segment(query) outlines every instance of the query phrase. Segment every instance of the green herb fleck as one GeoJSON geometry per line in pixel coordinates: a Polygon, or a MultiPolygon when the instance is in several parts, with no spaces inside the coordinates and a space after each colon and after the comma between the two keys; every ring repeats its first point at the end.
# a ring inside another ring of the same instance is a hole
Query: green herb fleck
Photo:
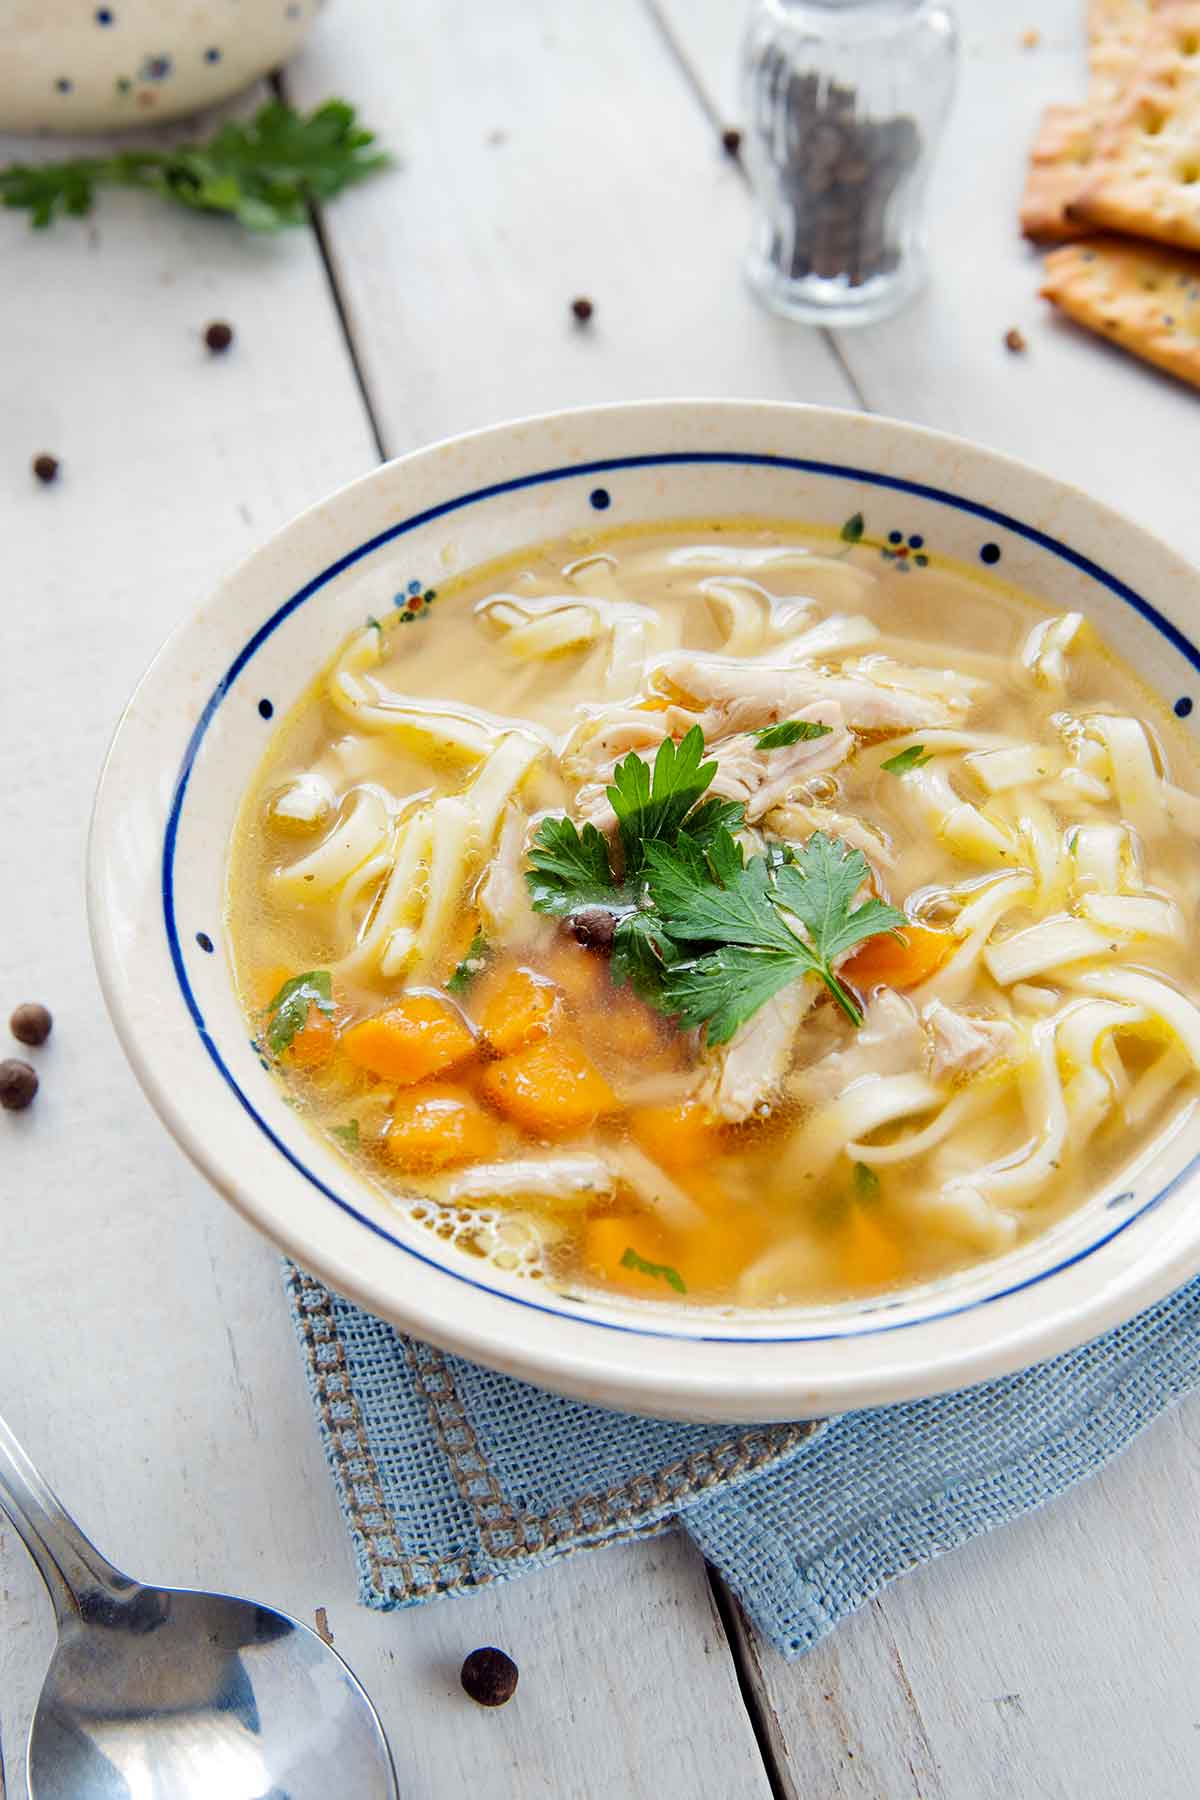
{"type": "Polygon", "coordinates": [[[120,151],[112,156],[30,164],[17,163],[0,168],[0,204],[28,211],[34,228],[47,228],[60,214],[81,217],[91,211],[96,190],[103,187],[137,188],[193,210],[225,214],[252,231],[269,232],[309,223],[311,204],[328,199],[388,165],[388,156],[374,149],[375,135],[359,126],[353,107],[340,100],[330,100],[306,116],[273,99],[250,120],[228,120],[206,142],[120,151]]]}
{"type": "Polygon", "coordinates": [[[346,1124],[331,1127],[332,1135],[339,1140],[348,1151],[357,1151],[360,1147],[360,1132],[358,1118],[351,1118],[346,1124]]]}
{"type": "Polygon", "coordinates": [[[643,1257],[630,1245],[625,1251],[621,1259],[621,1266],[644,1274],[649,1277],[665,1280],[674,1291],[683,1294],[687,1292],[686,1284],[677,1270],[670,1265],[653,1263],[643,1257]]]}
{"type": "Polygon", "coordinates": [[[931,753],[927,752],[922,744],[913,744],[880,764],[882,770],[899,776],[922,766],[931,759],[931,753]]]}
{"type": "Polygon", "coordinates": [[[275,1056],[280,1057],[307,1023],[310,1007],[315,1005],[320,1012],[330,1015],[333,1011],[331,976],[328,971],[318,970],[298,975],[285,982],[268,1005],[267,1011],[270,1017],[266,1035],[267,1044],[275,1056]]]}
{"type": "Polygon", "coordinates": [[[854,1188],[856,1196],[860,1201],[871,1202],[879,1198],[881,1185],[879,1178],[873,1169],[861,1161],[856,1161],[853,1168],[854,1188]]]}
{"type": "Polygon", "coordinates": [[[826,724],[809,721],[789,720],[761,729],[753,734],[759,749],[768,750],[792,745],[798,742],[814,740],[829,734],[833,728],[826,724]]]}
{"type": "Polygon", "coordinates": [[[863,538],[865,527],[865,520],[862,512],[857,512],[844,522],[839,535],[843,541],[852,544],[859,542],[863,538]]]}
{"type": "Polygon", "coordinates": [[[446,991],[456,996],[464,994],[485,967],[491,955],[491,948],[482,931],[477,929],[464,957],[446,982],[446,991]]]}
{"type": "Polygon", "coordinates": [[[367,628],[375,630],[379,635],[381,643],[384,636],[384,627],[378,618],[373,615],[368,615],[367,622],[367,628]]]}

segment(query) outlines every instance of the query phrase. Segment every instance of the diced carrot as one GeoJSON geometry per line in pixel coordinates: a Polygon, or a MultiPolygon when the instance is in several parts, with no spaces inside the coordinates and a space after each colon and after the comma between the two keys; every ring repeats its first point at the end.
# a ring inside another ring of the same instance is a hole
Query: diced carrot
{"type": "Polygon", "coordinates": [[[526,968],[509,966],[489,978],[481,998],[479,1020],[483,1033],[494,1050],[503,1055],[515,1051],[534,1039],[546,1036],[551,1028],[559,1000],[559,990],[554,983],[526,968]]]}
{"type": "Polygon", "coordinates": [[[630,1128],[635,1139],[650,1157],[672,1172],[694,1168],[720,1153],[721,1146],[720,1123],[704,1103],[693,1099],[676,1104],[644,1107],[633,1111],[630,1116],[630,1128]]]}
{"type": "Polygon", "coordinates": [[[848,1286],[857,1291],[883,1287],[896,1280],[904,1267],[904,1254],[900,1245],[868,1207],[856,1202],[850,1208],[842,1244],[842,1274],[848,1286]]]}
{"type": "Polygon", "coordinates": [[[478,1086],[487,1100],[533,1136],[560,1136],[589,1127],[599,1116],[619,1109],[618,1098],[582,1048],[573,1039],[558,1037],[536,1041],[486,1069],[478,1086]]]}
{"type": "Polygon", "coordinates": [[[564,936],[560,936],[544,958],[546,971],[576,1006],[594,1004],[609,984],[607,959],[596,952],[587,950],[564,936]]]}
{"type": "Polygon", "coordinates": [[[609,1215],[589,1220],[584,1231],[582,1257],[586,1273],[631,1294],[669,1300],[677,1295],[678,1289],[663,1275],[654,1274],[625,1259],[629,1252],[642,1262],[661,1268],[669,1268],[679,1277],[675,1262],[676,1246],[658,1221],[646,1215],[609,1215]]]}
{"type": "Polygon", "coordinates": [[[690,1293],[728,1293],[733,1278],[763,1247],[765,1234],[761,1220],[739,1208],[736,1212],[729,1210],[724,1217],[711,1216],[689,1239],[680,1252],[678,1266],[690,1293]]]}
{"type": "Polygon", "coordinates": [[[588,1043],[625,1063],[634,1062],[643,1068],[670,1069],[678,1066],[681,1045],[678,1035],[650,1008],[628,991],[610,989],[593,1009],[580,1013],[582,1034],[588,1043]]]}
{"type": "Polygon", "coordinates": [[[885,985],[898,989],[914,988],[935,972],[952,952],[955,941],[950,933],[908,923],[902,928],[899,937],[883,934],[870,939],[840,969],[839,973],[856,987],[863,988],[885,985]]]}
{"type": "Polygon", "coordinates": [[[285,1053],[286,1060],[292,1065],[303,1068],[318,1068],[328,1063],[335,1049],[336,1037],[333,1019],[314,1005],[310,1005],[305,1025],[295,1034],[285,1053]]]}
{"type": "Polygon", "coordinates": [[[495,1155],[499,1144],[499,1131],[496,1123],[467,1092],[448,1084],[428,1084],[397,1095],[383,1145],[389,1158],[401,1167],[412,1171],[441,1169],[461,1162],[495,1155]]]}
{"type": "Polygon", "coordinates": [[[459,1066],[476,1053],[476,1041],[458,1013],[449,1003],[433,995],[409,993],[389,1008],[348,1028],[341,1036],[341,1045],[350,1061],[386,1080],[402,1085],[411,1085],[459,1066]]]}

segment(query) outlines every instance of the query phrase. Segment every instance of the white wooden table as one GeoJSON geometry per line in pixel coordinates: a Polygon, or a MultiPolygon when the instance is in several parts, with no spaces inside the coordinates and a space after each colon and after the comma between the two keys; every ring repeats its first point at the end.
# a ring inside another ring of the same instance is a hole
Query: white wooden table
{"type": "MultiPolygon", "coordinates": [[[[475,1598],[388,1616],[363,1611],[285,1313],[277,1256],[207,1190],[151,1115],[117,1049],[90,965],[80,880],[88,809],[100,758],[122,701],[160,641],[227,567],[295,512],[386,455],[507,415],[598,399],[702,393],[857,404],[965,433],[1085,485],[1200,557],[1193,394],[1042,317],[1035,262],[1014,234],[1023,149],[1041,104],[1082,88],[1079,0],[1012,7],[964,0],[964,83],[935,187],[935,276],[925,298],[893,323],[832,339],[764,316],[740,285],[748,196],[718,132],[735,114],[736,0],[341,1],[286,78],[296,101],[346,94],[401,154],[404,168],[337,203],[316,234],[263,243],[131,197],[106,198],[93,222],[30,235],[20,217],[0,216],[0,511],[4,538],[0,782],[4,798],[0,1008],[40,998],[57,1016],[35,1108],[0,1118],[0,1408],[111,1556],[157,1580],[233,1587],[311,1617],[318,1605],[382,1710],[408,1798],[854,1796],[864,1800],[1176,1800],[1200,1789],[1200,1400],[1181,1406],[1102,1477],[1053,1506],[893,1588],[793,1668],[762,1646],[681,1540],[610,1549],[475,1598]],[[467,1703],[456,1684],[462,1654],[482,1641],[506,1645],[523,1669],[518,1701],[494,1715],[467,1703]],[[235,324],[236,348],[210,359],[198,333],[212,317],[235,324]],[[60,483],[38,489],[28,459],[44,448],[64,459],[60,483]],[[573,329],[567,308],[577,292],[596,301],[591,329],[573,329]],[[1001,344],[1013,324],[1030,340],[1024,357],[1001,344]],[[1022,50],[1019,35],[1036,17],[1042,44],[1022,50]]],[[[23,1737],[49,1643],[48,1608],[19,1546],[0,1530],[0,1794],[23,1795],[23,1737]]]]}

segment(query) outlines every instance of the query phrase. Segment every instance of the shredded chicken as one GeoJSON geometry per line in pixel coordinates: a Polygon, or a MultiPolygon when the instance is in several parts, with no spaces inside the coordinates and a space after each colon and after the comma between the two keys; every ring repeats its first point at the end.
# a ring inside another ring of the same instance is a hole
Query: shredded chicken
{"type": "MultiPolygon", "coordinates": [[[[761,749],[750,734],[740,733],[706,742],[706,756],[718,764],[708,794],[744,804],[747,822],[755,823],[809,779],[838,767],[851,754],[855,741],[841,723],[840,708],[824,707],[828,720],[830,728],[824,735],[772,749],[761,749]]],[[[573,808],[577,816],[609,834],[617,823],[606,793],[616,761],[632,750],[649,764],[665,731],[661,722],[680,710],[672,707],[666,714],[645,714],[657,727],[652,749],[635,740],[636,725],[624,722],[596,734],[574,757],[574,769],[589,765],[593,772],[578,790],[573,808]]]]}
{"type": "Polygon", "coordinates": [[[934,1079],[975,1074],[995,1061],[1004,1060],[1012,1055],[1018,1040],[1018,1034],[1014,1026],[1005,1020],[960,1012],[935,999],[925,1007],[923,1014],[930,1046],[930,1073],[934,1079]]]}
{"type": "Polygon", "coordinates": [[[719,1060],[705,1094],[708,1104],[725,1120],[743,1121],[773,1101],[788,1069],[798,1028],[818,995],[814,983],[798,981],[780,991],[739,1028],[727,1045],[713,1054],[719,1060]]]}
{"type": "Polygon", "coordinates": [[[908,730],[953,723],[965,710],[966,704],[883,686],[863,676],[837,676],[802,666],[741,662],[709,655],[680,652],[661,658],[652,670],[652,680],[660,692],[674,692],[705,709],[720,708],[724,731],[714,730],[711,709],[700,718],[706,737],[760,727],[810,709],[809,715],[831,724],[842,723],[859,730],[908,730]]]}
{"type": "Polygon", "coordinates": [[[884,988],[868,1006],[862,1026],[857,1031],[847,1025],[843,1044],[792,1075],[786,1084],[790,1097],[817,1108],[837,1098],[853,1083],[868,1076],[889,1076],[923,1071],[926,1047],[918,1016],[909,1002],[893,990],[884,988]]]}
{"type": "Polygon", "coordinates": [[[768,830],[778,837],[791,842],[805,841],[818,830],[831,838],[839,838],[852,848],[860,849],[876,869],[894,869],[896,861],[888,840],[878,828],[860,818],[821,806],[790,802],[775,806],[762,821],[768,830]]]}

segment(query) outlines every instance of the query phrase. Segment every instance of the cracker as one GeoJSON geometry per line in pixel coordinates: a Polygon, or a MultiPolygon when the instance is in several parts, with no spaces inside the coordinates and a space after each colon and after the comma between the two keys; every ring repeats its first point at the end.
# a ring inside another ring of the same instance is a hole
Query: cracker
{"type": "Polygon", "coordinates": [[[1031,153],[1026,182],[1020,205],[1020,222],[1023,233],[1035,242],[1058,242],[1088,233],[1093,229],[1084,221],[1072,222],[1065,209],[1078,195],[1095,147],[1095,120],[1089,106],[1051,105],[1044,111],[1031,153]]]}
{"type": "Polygon", "coordinates": [[[1138,75],[1126,91],[1109,125],[1102,132],[1081,193],[1068,204],[1068,217],[1111,229],[1200,250],[1200,5],[1189,2],[1170,7],[1155,20],[1144,41],[1145,55],[1138,75]]]}
{"type": "Polygon", "coordinates": [[[1130,240],[1099,237],[1060,248],[1047,257],[1042,295],[1079,323],[1196,387],[1200,387],[1200,256],[1130,240]]]}
{"type": "Polygon", "coordinates": [[[1058,242],[1089,233],[1093,228],[1086,220],[1073,220],[1066,209],[1084,189],[1103,129],[1104,118],[1136,76],[1144,60],[1144,40],[1157,14],[1163,13],[1181,0],[1089,0],[1088,19],[1090,85],[1086,104],[1049,106],[1044,112],[1031,153],[1030,166],[1020,208],[1021,227],[1025,235],[1038,242],[1058,242]]]}

